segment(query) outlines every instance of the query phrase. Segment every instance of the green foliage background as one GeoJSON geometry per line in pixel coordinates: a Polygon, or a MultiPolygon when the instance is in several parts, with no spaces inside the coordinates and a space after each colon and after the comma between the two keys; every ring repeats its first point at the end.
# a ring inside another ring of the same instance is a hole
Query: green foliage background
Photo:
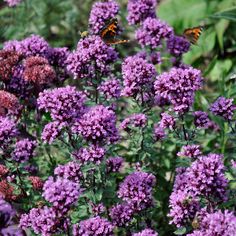
{"type": "MultiPolygon", "coordinates": [[[[162,0],[157,9],[157,13],[160,18],[168,22],[175,30],[176,34],[181,34],[185,28],[201,25],[205,28],[197,45],[192,47],[190,51],[184,56],[184,62],[202,70],[205,80],[204,89],[196,97],[195,108],[207,111],[210,105],[218,96],[235,97],[236,93],[236,84],[235,86],[236,72],[236,4],[235,0],[162,0]]],[[[16,39],[20,40],[32,34],[38,34],[42,36],[54,47],[61,47],[65,46],[74,49],[80,37],[80,32],[88,30],[88,20],[91,7],[94,2],[93,0],[24,0],[21,4],[14,8],[8,8],[4,2],[0,2],[0,47],[6,40],[16,39]]],[[[159,231],[160,235],[170,235],[174,231],[172,227],[167,224],[168,199],[171,191],[170,185],[165,178],[165,174],[174,170],[176,165],[173,153],[176,153],[176,147],[180,147],[183,143],[174,143],[171,138],[160,146],[156,147],[162,154],[157,157],[152,155],[147,157],[145,152],[142,159],[149,158],[154,158],[151,162],[155,163],[158,157],[162,166],[157,166],[160,170],[157,175],[159,189],[154,194],[159,206],[151,213],[152,217],[161,228],[159,231]]],[[[216,120],[222,129],[221,133],[208,135],[207,138],[203,135],[197,137],[197,142],[201,143],[205,152],[220,152],[224,154],[226,158],[226,165],[228,159],[234,157],[235,153],[235,137],[227,134],[227,126],[220,120],[216,120]],[[214,146],[219,142],[219,147],[214,146]]],[[[120,14],[120,20],[125,28],[124,33],[124,37],[131,38],[131,45],[120,45],[119,49],[122,56],[126,56],[140,49],[134,38],[134,29],[128,25],[124,17],[127,15],[126,8],[127,1],[120,0],[121,9],[120,14]]],[[[50,156],[57,156],[57,159],[63,160],[63,156],[67,156],[70,154],[64,152],[60,144],[52,147],[47,146],[43,146],[41,151],[45,156],[41,156],[41,169],[47,173],[55,167],[56,163],[50,156]]],[[[85,204],[81,202],[81,208],[71,217],[77,220],[78,218],[82,219],[87,217],[83,208],[85,204]]],[[[127,160],[138,152],[137,147],[134,142],[133,148],[131,144],[126,156],[127,160]]],[[[96,189],[96,194],[91,193],[92,198],[94,194],[95,201],[102,199],[102,193],[96,189]]],[[[115,189],[110,197],[108,193],[103,193],[103,197],[114,198],[115,189]]],[[[120,149],[125,151],[125,147],[121,144],[120,149]]],[[[34,120],[28,117],[28,124],[34,120]]],[[[152,151],[150,147],[146,146],[149,151],[149,155],[152,151]]],[[[132,100],[128,106],[132,107],[132,100]]],[[[155,121],[155,114],[153,114],[153,120],[155,121]]],[[[156,150],[152,150],[155,156],[156,150]]]]}

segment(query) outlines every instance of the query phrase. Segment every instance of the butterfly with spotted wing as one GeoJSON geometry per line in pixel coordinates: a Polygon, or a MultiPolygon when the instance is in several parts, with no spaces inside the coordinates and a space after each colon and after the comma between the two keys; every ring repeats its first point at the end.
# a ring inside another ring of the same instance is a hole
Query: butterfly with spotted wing
{"type": "Polygon", "coordinates": [[[118,30],[118,20],[115,18],[113,18],[109,20],[107,24],[100,30],[99,34],[102,39],[107,45],[111,45],[125,43],[129,42],[129,40],[124,40],[116,39],[117,34],[118,30]]]}
{"type": "Polygon", "coordinates": [[[202,32],[203,28],[202,26],[198,26],[196,27],[185,29],[183,34],[188,41],[193,44],[197,44],[197,42],[202,32]]]}

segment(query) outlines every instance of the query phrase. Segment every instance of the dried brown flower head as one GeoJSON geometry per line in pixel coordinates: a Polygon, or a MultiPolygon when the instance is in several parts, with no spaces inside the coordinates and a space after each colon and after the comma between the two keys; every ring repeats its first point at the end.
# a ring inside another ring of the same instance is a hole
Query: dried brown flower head
{"type": "Polygon", "coordinates": [[[43,182],[40,177],[36,176],[30,176],[29,179],[30,180],[33,187],[33,189],[37,190],[41,190],[43,187],[43,182]]]}
{"type": "Polygon", "coordinates": [[[48,83],[52,81],[56,78],[56,74],[54,70],[49,64],[48,60],[42,57],[37,56],[33,56],[28,58],[27,58],[24,65],[25,65],[25,68],[23,74],[23,78],[27,81],[34,82],[32,83],[39,84],[44,84],[48,83]]]}
{"type": "Polygon", "coordinates": [[[18,113],[18,110],[19,112],[21,106],[20,105],[18,98],[15,95],[3,90],[0,90],[0,115],[3,115],[7,112],[5,111],[10,111],[14,114],[18,113]]]}
{"type": "Polygon", "coordinates": [[[21,55],[18,53],[14,51],[0,50],[0,80],[6,81],[10,79],[16,67],[16,66],[21,59],[21,55]]]}

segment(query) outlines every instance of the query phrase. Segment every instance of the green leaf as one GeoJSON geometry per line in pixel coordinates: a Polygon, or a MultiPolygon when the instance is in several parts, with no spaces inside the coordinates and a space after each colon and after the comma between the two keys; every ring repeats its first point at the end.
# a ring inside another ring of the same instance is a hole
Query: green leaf
{"type": "Polygon", "coordinates": [[[236,7],[231,7],[233,8],[230,8],[226,10],[218,12],[210,16],[212,18],[226,19],[232,21],[236,22],[236,7]]]}
{"type": "Polygon", "coordinates": [[[186,228],[184,227],[182,227],[178,229],[173,233],[176,235],[182,235],[186,233],[186,228]]]}

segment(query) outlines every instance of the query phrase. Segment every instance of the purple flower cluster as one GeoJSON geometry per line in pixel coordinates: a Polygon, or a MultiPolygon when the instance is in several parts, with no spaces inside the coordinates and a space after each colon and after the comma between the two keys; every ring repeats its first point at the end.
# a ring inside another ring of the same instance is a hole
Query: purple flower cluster
{"type": "Polygon", "coordinates": [[[61,212],[66,212],[69,210],[70,206],[74,204],[78,199],[81,193],[80,185],[79,184],[67,179],[63,178],[58,178],[54,181],[53,177],[49,177],[47,181],[44,183],[42,196],[49,202],[53,204],[54,208],[55,208],[61,212]]]}
{"type": "Polygon", "coordinates": [[[181,36],[171,35],[167,42],[167,47],[170,53],[174,56],[180,56],[184,53],[188,52],[190,47],[190,42],[185,38],[181,36]]]}
{"type": "Polygon", "coordinates": [[[116,1],[112,0],[107,0],[109,1],[101,2],[97,2],[93,4],[90,14],[89,21],[89,25],[92,33],[94,34],[98,34],[100,30],[104,27],[105,23],[112,18],[113,18],[118,14],[119,10],[119,6],[116,1]]]}
{"type": "Polygon", "coordinates": [[[64,68],[66,65],[66,60],[69,55],[69,53],[70,53],[68,48],[67,47],[63,47],[61,48],[51,48],[50,50],[50,54],[49,59],[50,63],[56,66],[58,66],[62,68],[64,68]]]}
{"type": "Polygon", "coordinates": [[[54,121],[45,125],[45,126],[41,135],[42,137],[43,142],[46,143],[51,144],[54,140],[60,136],[62,129],[66,127],[67,125],[67,123],[65,122],[54,121]]]}
{"type": "Polygon", "coordinates": [[[96,204],[95,204],[91,202],[90,205],[91,206],[93,215],[97,216],[102,213],[105,212],[106,208],[105,207],[102,203],[96,204]]]}
{"type": "Polygon", "coordinates": [[[194,100],[194,92],[198,90],[202,87],[202,83],[203,79],[202,79],[200,71],[191,67],[186,68],[172,68],[169,72],[165,72],[158,76],[155,82],[154,86],[156,95],[161,96],[168,99],[174,107],[174,111],[181,113],[188,111],[192,105],[194,100]]]}
{"type": "Polygon", "coordinates": [[[12,50],[20,53],[26,57],[31,56],[41,56],[47,58],[50,54],[50,47],[46,40],[40,36],[36,35],[31,35],[30,37],[23,39],[25,40],[19,41],[15,40],[9,41],[4,44],[4,49],[7,50],[12,50]]]}
{"type": "Polygon", "coordinates": [[[23,236],[25,235],[23,231],[14,225],[13,218],[16,214],[16,212],[9,203],[0,198],[0,235],[4,235],[2,236],[9,235],[23,236]]]}
{"type": "Polygon", "coordinates": [[[110,70],[109,64],[117,60],[117,54],[115,50],[111,47],[105,44],[102,39],[98,36],[93,35],[85,38],[86,39],[81,39],[78,43],[76,50],[69,55],[66,62],[67,64],[67,70],[76,77],[81,78],[85,78],[90,77],[95,78],[97,71],[99,71],[103,74],[107,74],[110,70]]]}
{"type": "Polygon", "coordinates": [[[196,158],[201,155],[202,155],[202,153],[200,149],[200,146],[198,145],[187,145],[182,147],[182,151],[177,153],[178,156],[180,156],[192,158],[196,158]]]}
{"type": "Polygon", "coordinates": [[[23,163],[29,161],[34,155],[35,154],[34,151],[36,147],[37,143],[36,141],[30,140],[27,138],[16,142],[14,150],[12,154],[12,158],[14,161],[23,163]]]}
{"type": "Polygon", "coordinates": [[[146,89],[150,90],[154,76],[156,76],[156,71],[154,65],[150,64],[146,60],[141,58],[137,56],[130,56],[125,59],[122,65],[122,73],[124,81],[124,88],[122,91],[122,95],[127,96],[136,96],[138,92],[139,93],[143,91],[146,89]]]}
{"type": "Polygon", "coordinates": [[[118,157],[111,157],[106,160],[106,167],[107,173],[115,172],[119,172],[121,168],[124,161],[125,160],[121,157],[117,156],[118,157]]]}
{"type": "Polygon", "coordinates": [[[72,155],[75,159],[79,161],[83,164],[92,163],[96,164],[100,164],[102,161],[105,155],[106,151],[104,148],[97,145],[92,145],[87,148],[81,148],[78,150],[73,152],[72,155]]]}
{"type": "Polygon", "coordinates": [[[155,17],[155,9],[157,5],[158,0],[129,0],[128,3],[127,7],[128,13],[127,19],[130,25],[141,23],[148,17],[155,17]]]}
{"type": "Polygon", "coordinates": [[[128,117],[123,121],[121,122],[120,127],[121,129],[126,130],[130,127],[139,127],[144,128],[147,123],[147,118],[145,114],[139,113],[141,114],[133,114],[128,117]]]}
{"type": "Polygon", "coordinates": [[[227,186],[228,182],[224,174],[225,168],[223,162],[223,158],[221,155],[213,154],[209,154],[206,156],[200,156],[197,160],[193,162],[190,168],[188,173],[190,180],[189,184],[189,188],[195,195],[199,195],[203,196],[207,198],[211,197],[219,201],[226,201],[228,197],[227,192],[227,186]]]}
{"type": "Polygon", "coordinates": [[[129,224],[132,220],[133,216],[135,212],[132,205],[125,202],[124,203],[118,204],[110,209],[110,213],[109,214],[112,220],[112,223],[117,226],[124,226],[129,224]]]}
{"type": "Polygon", "coordinates": [[[107,100],[112,100],[110,99],[114,98],[116,99],[120,97],[121,93],[121,85],[119,80],[115,79],[109,79],[111,80],[107,80],[101,83],[98,89],[104,95],[107,100]]]}
{"type": "Polygon", "coordinates": [[[14,138],[18,135],[18,131],[16,127],[16,123],[12,120],[6,117],[4,117],[0,116],[0,147],[3,148],[7,146],[11,143],[13,138],[14,138]]]}
{"type": "Polygon", "coordinates": [[[102,236],[112,236],[114,227],[107,219],[98,216],[85,220],[81,221],[79,224],[75,224],[73,228],[73,235],[76,236],[102,236]]]}
{"type": "Polygon", "coordinates": [[[20,4],[22,0],[4,0],[8,5],[10,7],[14,7],[20,4]]]}
{"type": "Polygon", "coordinates": [[[194,218],[196,214],[200,209],[200,203],[199,199],[192,194],[185,191],[179,190],[172,192],[171,196],[170,197],[170,203],[169,208],[170,206],[170,212],[168,216],[171,218],[170,224],[174,224],[178,227],[180,227],[186,224],[186,223],[190,223],[194,218]]]}
{"type": "Polygon", "coordinates": [[[160,127],[165,128],[163,129],[167,128],[170,129],[174,129],[176,124],[176,119],[172,116],[167,113],[162,113],[161,116],[161,121],[159,123],[160,127]]]}
{"type": "Polygon", "coordinates": [[[136,32],[136,38],[142,47],[148,46],[149,47],[153,49],[154,49],[161,45],[161,40],[164,39],[169,39],[173,33],[173,29],[165,22],[161,21],[160,19],[152,18],[150,18],[150,17],[146,19],[141,26],[136,32]]]}
{"type": "Polygon", "coordinates": [[[142,172],[134,172],[126,177],[124,181],[120,184],[118,192],[118,197],[120,198],[128,203],[133,204],[136,208],[137,210],[141,210],[145,208],[150,206],[152,203],[152,192],[154,185],[155,187],[156,180],[154,175],[148,173],[142,172]]]}
{"type": "Polygon", "coordinates": [[[55,208],[51,208],[44,206],[46,207],[40,208],[32,208],[28,214],[22,214],[21,217],[19,226],[23,229],[32,228],[35,234],[41,234],[44,236],[48,236],[53,234],[58,233],[59,229],[61,228],[62,224],[55,208]]]}
{"type": "Polygon", "coordinates": [[[70,180],[74,182],[79,183],[79,182],[83,175],[81,169],[81,164],[77,163],[78,162],[71,161],[64,165],[60,165],[55,168],[54,170],[54,174],[61,178],[64,178],[70,180]]]}
{"type": "Polygon", "coordinates": [[[154,125],[153,135],[155,140],[158,141],[159,141],[165,138],[166,136],[165,130],[162,126],[161,127],[159,123],[158,123],[154,125]]]}
{"type": "Polygon", "coordinates": [[[158,233],[151,229],[146,229],[138,233],[133,234],[132,236],[158,236],[158,233]]]}
{"type": "Polygon", "coordinates": [[[67,87],[56,88],[52,90],[45,90],[39,94],[37,101],[39,109],[42,109],[50,113],[51,116],[54,121],[65,122],[69,122],[74,120],[72,119],[78,118],[81,113],[82,113],[84,109],[84,105],[86,98],[86,97],[83,93],[79,91],[74,87],[70,86],[65,86],[67,87]]]}
{"type": "Polygon", "coordinates": [[[224,97],[220,97],[211,105],[210,110],[212,113],[225,119],[226,120],[232,120],[234,112],[234,111],[236,108],[236,107],[233,103],[233,99],[228,99],[224,97]]]}
{"type": "Polygon", "coordinates": [[[170,211],[169,215],[171,218],[171,223],[175,224],[178,228],[192,221],[196,215],[201,209],[200,198],[208,199],[208,201],[221,202],[227,200],[228,197],[227,192],[227,186],[228,182],[224,174],[224,166],[222,160],[222,156],[215,154],[209,154],[205,156],[198,156],[197,160],[194,161],[190,167],[186,168],[177,168],[177,174],[175,180],[173,191],[170,197],[170,211]]]}
{"type": "Polygon", "coordinates": [[[94,142],[108,142],[112,143],[117,141],[119,137],[118,135],[118,131],[116,127],[116,116],[114,112],[108,108],[102,105],[98,105],[90,108],[86,113],[82,115],[80,119],[75,123],[73,128],[72,128],[74,133],[78,134],[85,138],[86,140],[94,142]]]}
{"type": "Polygon", "coordinates": [[[193,113],[194,117],[194,123],[197,128],[208,128],[209,126],[211,121],[210,120],[207,113],[202,111],[196,111],[193,113]]]}
{"type": "Polygon", "coordinates": [[[215,212],[207,214],[201,221],[200,224],[200,229],[195,230],[193,233],[186,235],[189,236],[231,236],[235,235],[236,231],[236,217],[233,212],[226,210],[222,212],[222,211],[219,210],[215,212]]]}

